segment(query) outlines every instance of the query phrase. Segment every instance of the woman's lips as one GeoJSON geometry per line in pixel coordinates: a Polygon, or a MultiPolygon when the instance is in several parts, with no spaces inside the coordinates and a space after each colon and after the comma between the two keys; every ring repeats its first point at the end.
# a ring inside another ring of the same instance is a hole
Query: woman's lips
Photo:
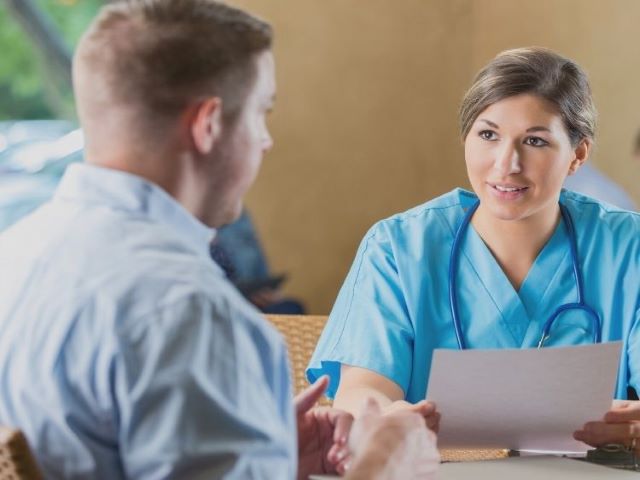
{"type": "Polygon", "coordinates": [[[525,186],[518,185],[512,184],[499,184],[487,183],[492,194],[496,197],[503,200],[516,200],[520,198],[525,194],[529,187],[525,186]]]}

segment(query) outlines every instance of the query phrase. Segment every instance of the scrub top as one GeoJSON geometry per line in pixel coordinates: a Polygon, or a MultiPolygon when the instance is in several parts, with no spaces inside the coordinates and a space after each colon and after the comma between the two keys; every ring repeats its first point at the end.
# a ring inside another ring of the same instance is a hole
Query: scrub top
{"type": "MultiPolygon", "coordinates": [[[[448,297],[449,259],[455,234],[468,208],[478,201],[476,195],[460,188],[419,206],[379,222],[365,235],[307,369],[307,376],[310,382],[327,373],[332,378],[328,393],[333,398],[340,383],[340,364],[366,368],[387,377],[401,387],[407,401],[416,402],[425,398],[433,350],[437,348],[458,349],[448,297]]],[[[456,272],[459,318],[468,348],[532,348],[537,346],[545,322],[560,305],[577,301],[577,286],[573,275],[569,239],[562,220],[537,258],[517,292],[471,223],[461,239],[459,260],[456,272]]],[[[582,271],[585,301],[602,319],[602,342],[624,340],[616,392],[616,398],[626,398],[627,384],[637,389],[640,383],[640,215],[611,206],[574,192],[563,190],[559,199],[567,208],[575,225],[578,261],[582,271]]],[[[569,311],[560,315],[553,326],[545,347],[592,343],[592,319],[582,311],[569,311]]]]}

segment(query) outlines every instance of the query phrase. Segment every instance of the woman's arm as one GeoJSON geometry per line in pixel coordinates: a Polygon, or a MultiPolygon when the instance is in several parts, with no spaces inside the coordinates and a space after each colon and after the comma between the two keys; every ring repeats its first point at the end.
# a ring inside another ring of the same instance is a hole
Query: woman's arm
{"type": "Polygon", "coordinates": [[[432,430],[437,432],[440,416],[437,412],[434,404],[425,400],[412,404],[404,400],[404,392],[396,383],[389,379],[368,369],[342,364],[341,369],[340,385],[337,390],[333,406],[348,412],[357,418],[362,410],[363,406],[368,399],[374,399],[384,413],[388,413],[403,410],[417,413],[424,418],[427,426],[432,430]]]}
{"type": "Polygon", "coordinates": [[[337,391],[333,405],[335,407],[349,412],[356,417],[362,409],[366,399],[373,398],[383,410],[390,406],[393,402],[403,400],[404,398],[404,393],[400,387],[394,382],[383,376],[368,369],[359,367],[355,367],[342,364],[340,372],[340,384],[337,391]]]}

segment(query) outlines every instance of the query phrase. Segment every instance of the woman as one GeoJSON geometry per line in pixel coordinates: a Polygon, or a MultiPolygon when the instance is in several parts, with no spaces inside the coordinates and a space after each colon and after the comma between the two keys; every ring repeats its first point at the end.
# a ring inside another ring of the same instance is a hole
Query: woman
{"type": "MultiPolygon", "coordinates": [[[[479,72],[460,109],[460,125],[468,174],[474,193],[457,189],[416,208],[377,223],[365,236],[306,373],[311,380],[326,372],[333,378],[328,392],[335,395],[335,406],[356,413],[365,396],[373,396],[388,409],[413,407],[428,417],[433,412],[424,400],[434,348],[533,348],[546,336],[545,346],[572,345],[602,341],[624,340],[616,397],[627,398],[627,386],[640,387],[640,296],[640,216],[562,189],[563,181],[585,162],[593,146],[596,115],[586,74],[573,62],[541,47],[504,51],[479,72]],[[545,332],[545,323],[561,305],[578,302],[581,289],[587,307],[562,312],[545,332]]],[[[632,418],[640,419],[640,408],[631,404],[609,415],[617,424],[588,425],[575,437],[586,442],[623,441],[629,444],[640,432],[632,418]]]]}

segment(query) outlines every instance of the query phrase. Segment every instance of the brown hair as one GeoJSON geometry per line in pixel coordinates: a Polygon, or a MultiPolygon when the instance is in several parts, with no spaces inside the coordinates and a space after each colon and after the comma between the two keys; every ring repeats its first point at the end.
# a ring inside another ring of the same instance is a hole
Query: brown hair
{"type": "Polygon", "coordinates": [[[91,76],[91,94],[104,103],[114,102],[139,107],[144,113],[169,117],[174,116],[190,103],[202,97],[219,96],[222,100],[224,116],[233,116],[241,109],[247,93],[255,78],[255,56],[271,48],[272,32],[270,25],[240,10],[213,0],[122,0],[104,6],[80,42],[74,61],[83,71],[91,76]]]}
{"type": "Polygon", "coordinates": [[[471,87],[465,94],[459,113],[459,122],[461,137],[465,139],[479,114],[491,105],[505,98],[526,93],[536,95],[555,105],[562,118],[571,142],[575,146],[584,138],[594,139],[595,134],[596,118],[597,114],[592,99],[590,86],[585,72],[574,62],[548,49],[537,47],[530,47],[504,51],[497,56],[477,74],[471,87]]]}

